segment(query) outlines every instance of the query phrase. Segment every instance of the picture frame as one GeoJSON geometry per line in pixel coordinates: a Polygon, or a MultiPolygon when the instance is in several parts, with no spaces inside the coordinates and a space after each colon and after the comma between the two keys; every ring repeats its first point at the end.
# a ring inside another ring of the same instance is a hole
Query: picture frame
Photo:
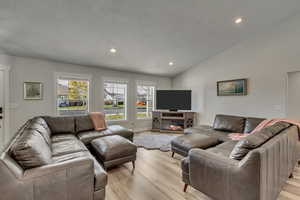
{"type": "Polygon", "coordinates": [[[217,83],[217,96],[246,96],[247,94],[247,79],[235,79],[233,80],[218,81],[217,83]]]}
{"type": "Polygon", "coordinates": [[[42,100],[43,98],[43,83],[39,82],[24,82],[23,90],[24,96],[24,100],[42,100]]]}

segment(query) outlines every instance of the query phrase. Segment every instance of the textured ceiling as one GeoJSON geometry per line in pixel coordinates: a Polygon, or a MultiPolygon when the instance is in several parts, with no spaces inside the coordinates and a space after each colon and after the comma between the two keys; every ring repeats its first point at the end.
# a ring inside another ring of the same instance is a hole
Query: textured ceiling
{"type": "Polygon", "coordinates": [[[228,0],[224,1],[202,0],[61,0],[0,0],[0,47],[6,52],[13,55],[26,56],[50,59],[64,62],[103,67],[120,70],[137,72],[167,76],[173,76],[230,47],[239,42],[244,40],[265,29],[276,26],[300,10],[300,0],[228,0]],[[240,25],[233,24],[233,19],[237,16],[241,16],[246,20],[240,25]],[[109,53],[109,49],[113,47],[117,49],[117,53],[113,55],[109,53]],[[176,65],[168,66],[169,61],[173,61],[176,65]]]}

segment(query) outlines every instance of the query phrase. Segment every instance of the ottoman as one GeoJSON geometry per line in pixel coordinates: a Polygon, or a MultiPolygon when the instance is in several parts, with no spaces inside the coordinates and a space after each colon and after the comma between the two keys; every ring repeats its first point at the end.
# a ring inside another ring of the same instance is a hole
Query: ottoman
{"type": "Polygon", "coordinates": [[[116,135],[112,136],[108,136],[100,138],[94,139],[91,143],[92,149],[95,155],[102,163],[104,168],[107,169],[114,166],[123,164],[128,162],[132,162],[133,166],[133,168],[132,173],[133,171],[134,173],[137,148],[132,142],[120,136],[116,135]]]}
{"type": "Polygon", "coordinates": [[[219,140],[215,137],[199,134],[189,134],[181,136],[180,136],[172,140],[171,142],[172,158],[176,152],[177,153],[185,157],[188,156],[189,151],[193,148],[197,148],[206,149],[208,148],[216,145],[219,144],[219,140]]]}

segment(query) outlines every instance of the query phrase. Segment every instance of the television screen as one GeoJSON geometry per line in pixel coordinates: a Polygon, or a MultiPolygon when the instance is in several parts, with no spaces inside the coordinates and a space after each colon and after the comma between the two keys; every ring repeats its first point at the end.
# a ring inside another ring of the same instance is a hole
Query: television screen
{"type": "Polygon", "coordinates": [[[156,108],[159,109],[178,110],[191,110],[191,90],[157,90],[156,95],[156,108]]]}

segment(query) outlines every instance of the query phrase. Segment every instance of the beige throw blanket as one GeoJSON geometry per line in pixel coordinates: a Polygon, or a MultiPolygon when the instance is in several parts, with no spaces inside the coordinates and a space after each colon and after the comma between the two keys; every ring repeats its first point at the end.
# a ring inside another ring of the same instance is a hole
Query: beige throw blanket
{"type": "Polygon", "coordinates": [[[104,114],[100,112],[91,112],[89,115],[93,123],[94,127],[96,131],[99,131],[107,129],[107,127],[105,119],[105,114],[104,114]]]}

